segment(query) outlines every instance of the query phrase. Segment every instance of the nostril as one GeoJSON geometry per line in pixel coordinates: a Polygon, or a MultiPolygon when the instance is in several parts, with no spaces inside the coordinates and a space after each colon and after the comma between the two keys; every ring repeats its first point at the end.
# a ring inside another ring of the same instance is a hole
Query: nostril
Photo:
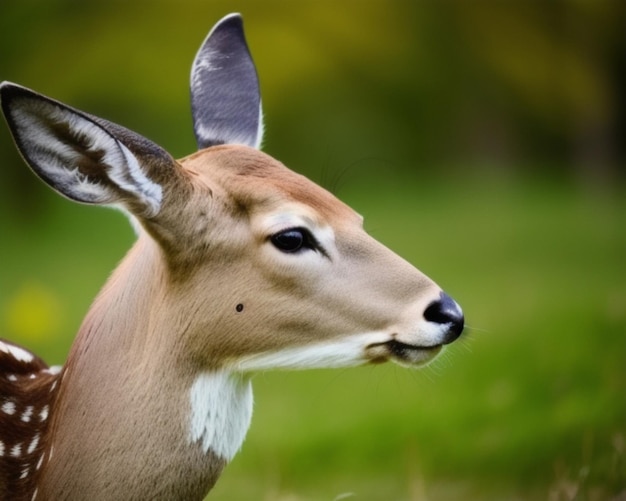
{"type": "Polygon", "coordinates": [[[450,343],[459,337],[463,330],[464,326],[464,316],[462,311],[458,304],[449,296],[441,291],[440,298],[429,305],[424,312],[424,317],[427,321],[440,324],[447,324],[449,329],[444,342],[445,344],[450,343]]]}

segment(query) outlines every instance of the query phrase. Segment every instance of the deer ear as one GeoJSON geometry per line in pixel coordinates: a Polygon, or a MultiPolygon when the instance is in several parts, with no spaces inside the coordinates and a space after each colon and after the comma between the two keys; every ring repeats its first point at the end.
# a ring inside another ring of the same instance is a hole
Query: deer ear
{"type": "Polygon", "coordinates": [[[147,139],[125,128],[79,111],[28,89],[5,81],[0,86],[0,97],[2,109],[18,149],[27,163],[39,177],[59,193],[73,200],[90,204],[121,205],[135,215],[144,218],[154,217],[159,213],[162,200],[163,182],[175,171],[176,163],[168,153],[147,139]]]}
{"type": "Polygon", "coordinates": [[[232,14],[225,17],[215,25],[197,53],[192,67],[191,80],[191,101],[195,135],[200,149],[219,144],[242,144],[258,148],[262,140],[262,115],[259,85],[255,67],[245,40],[242,18],[239,14],[232,14]]]}

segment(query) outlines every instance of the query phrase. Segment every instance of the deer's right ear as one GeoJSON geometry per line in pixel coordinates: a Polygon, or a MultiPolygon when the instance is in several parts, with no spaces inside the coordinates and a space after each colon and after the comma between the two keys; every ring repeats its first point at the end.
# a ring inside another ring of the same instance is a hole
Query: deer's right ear
{"type": "Polygon", "coordinates": [[[27,163],[39,177],[59,193],[82,203],[121,206],[140,218],[150,218],[156,216],[161,208],[164,182],[178,174],[175,160],[164,150],[145,138],[125,128],[79,111],[28,89],[5,81],[0,86],[0,98],[2,109],[18,149],[27,163]]]}

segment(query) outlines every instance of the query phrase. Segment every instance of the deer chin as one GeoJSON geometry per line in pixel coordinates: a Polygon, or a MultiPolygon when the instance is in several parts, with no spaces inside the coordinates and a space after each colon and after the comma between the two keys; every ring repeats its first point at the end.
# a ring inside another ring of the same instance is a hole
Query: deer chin
{"type": "Polygon", "coordinates": [[[406,367],[417,367],[427,364],[439,354],[445,343],[422,344],[420,340],[416,340],[412,343],[399,340],[397,334],[391,334],[380,331],[375,331],[344,337],[336,340],[299,346],[288,347],[277,351],[263,352],[247,355],[236,360],[232,360],[224,366],[231,371],[237,373],[245,373],[271,370],[329,368],[349,367],[367,364],[376,364],[391,361],[406,367]]]}
{"type": "Polygon", "coordinates": [[[426,365],[435,358],[440,353],[443,348],[443,344],[438,344],[430,346],[421,346],[409,344],[393,339],[387,341],[370,345],[366,349],[366,353],[370,363],[376,364],[391,361],[405,367],[418,367],[426,365]]]}

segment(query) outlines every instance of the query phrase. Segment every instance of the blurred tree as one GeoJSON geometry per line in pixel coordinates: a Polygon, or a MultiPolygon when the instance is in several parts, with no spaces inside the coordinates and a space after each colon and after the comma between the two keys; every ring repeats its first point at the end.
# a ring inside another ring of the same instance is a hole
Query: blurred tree
{"type": "MultiPolygon", "coordinates": [[[[211,25],[223,14],[237,9],[244,14],[250,44],[261,73],[264,101],[269,119],[266,145],[271,153],[314,178],[328,164],[345,164],[380,159],[393,171],[410,170],[416,165],[437,165],[432,171],[448,176],[450,166],[485,173],[547,173],[567,178],[608,182],[626,177],[623,132],[626,110],[623,94],[624,79],[626,4],[620,0],[494,1],[329,0],[265,1],[136,0],[132,1],[4,0],[0,4],[0,79],[10,79],[142,132],[179,156],[194,150],[188,110],[187,81],[192,56],[211,25]]],[[[5,127],[0,132],[0,153],[4,166],[0,176],[0,205],[9,203],[22,214],[42,212],[32,201],[43,197],[12,147],[5,127]]]]}
{"type": "Polygon", "coordinates": [[[619,97],[619,83],[623,76],[626,53],[625,23],[626,3],[618,1],[604,0],[595,2],[573,1],[542,2],[537,0],[522,2],[489,2],[489,8],[477,9],[475,3],[454,2],[457,27],[462,30],[472,53],[470,60],[475,61],[489,72],[487,79],[501,82],[517,108],[506,118],[528,123],[535,150],[545,144],[545,150],[536,153],[563,166],[578,169],[586,180],[599,177],[611,180],[617,175],[618,164],[623,169],[624,157],[618,146],[621,142],[619,125],[626,111],[619,97]]]}

